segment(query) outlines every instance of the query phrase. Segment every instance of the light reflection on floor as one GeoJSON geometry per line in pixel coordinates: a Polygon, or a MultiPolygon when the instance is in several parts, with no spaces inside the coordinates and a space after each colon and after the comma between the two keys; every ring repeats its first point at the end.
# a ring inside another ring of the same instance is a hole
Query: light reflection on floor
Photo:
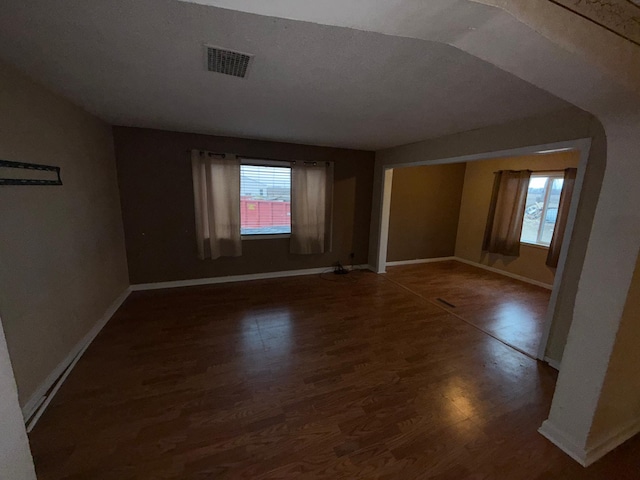
{"type": "Polygon", "coordinates": [[[450,414],[452,422],[458,422],[478,415],[481,417],[484,412],[482,404],[478,399],[478,393],[473,382],[469,382],[462,376],[452,376],[444,386],[442,392],[445,397],[450,400],[455,409],[450,409],[450,414]]]}
{"type": "Polygon", "coordinates": [[[501,303],[490,309],[485,310],[469,315],[471,319],[490,329],[495,330],[511,327],[516,324],[531,324],[532,329],[536,326],[535,322],[531,322],[530,318],[535,318],[535,313],[525,305],[520,302],[508,302],[501,303]]]}
{"type": "Polygon", "coordinates": [[[506,278],[501,275],[486,271],[454,261],[414,265],[388,267],[386,278],[442,308],[447,309],[446,305],[439,303],[439,297],[456,306],[448,309],[461,319],[510,346],[532,357],[537,356],[539,344],[544,328],[550,293],[548,290],[506,278]]]}
{"type": "Polygon", "coordinates": [[[290,354],[292,346],[294,325],[292,311],[287,307],[276,307],[253,310],[245,315],[242,320],[243,329],[242,332],[242,338],[243,346],[249,350],[253,350],[260,349],[264,354],[264,360],[270,364],[276,363],[280,360],[284,359],[290,354]]]}
{"type": "Polygon", "coordinates": [[[241,321],[241,343],[242,345],[241,352],[249,352],[263,350],[264,346],[260,334],[258,326],[253,315],[245,315],[241,321]]]}

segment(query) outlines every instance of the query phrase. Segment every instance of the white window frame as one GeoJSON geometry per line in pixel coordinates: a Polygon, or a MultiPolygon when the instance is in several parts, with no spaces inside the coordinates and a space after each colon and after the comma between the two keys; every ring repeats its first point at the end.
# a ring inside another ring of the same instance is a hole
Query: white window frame
{"type": "MultiPolygon", "coordinates": [[[[525,245],[549,250],[550,245],[541,242],[542,235],[548,207],[549,200],[551,193],[551,187],[555,179],[564,179],[563,173],[555,172],[537,172],[531,175],[531,179],[539,177],[546,177],[548,180],[545,189],[545,193],[538,231],[535,243],[531,242],[522,241],[519,243],[525,245]]],[[[557,222],[557,214],[556,216],[556,224],[557,222]]],[[[554,230],[555,228],[555,222],[554,224],[554,230]]],[[[522,230],[521,232],[521,238],[522,236],[522,230]]]]}
{"type": "MultiPolygon", "coordinates": [[[[291,169],[291,162],[285,161],[261,159],[258,158],[240,157],[240,165],[262,166],[269,167],[282,167],[291,169]]],[[[282,239],[288,239],[291,235],[290,233],[286,234],[277,233],[275,234],[257,234],[241,235],[241,241],[249,240],[282,239]]]]}

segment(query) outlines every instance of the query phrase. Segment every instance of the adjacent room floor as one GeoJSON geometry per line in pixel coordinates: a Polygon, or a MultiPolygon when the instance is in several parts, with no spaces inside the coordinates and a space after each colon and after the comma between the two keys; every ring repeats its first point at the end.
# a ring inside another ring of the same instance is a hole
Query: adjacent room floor
{"type": "Polygon", "coordinates": [[[551,291],[547,289],[512,279],[507,277],[456,261],[439,262],[403,266],[387,267],[387,278],[429,301],[438,305],[488,334],[534,358],[537,357],[539,344],[544,328],[544,322],[551,291]]]}
{"type": "MultiPolygon", "coordinates": [[[[536,432],[548,412],[557,372],[474,327],[426,298],[443,296],[435,283],[416,294],[396,283],[404,270],[392,270],[388,276],[359,271],[343,276],[323,275],[133,293],[83,356],[30,436],[39,479],[201,479],[224,478],[269,479],[281,478],[498,479],[637,479],[640,439],[632,440],[586,471],[536,432]]],[[[473,308],[473,301],[454,288],[444,297],[458,308],[473,308]]],[[[516,282],[503,290],[513,296],[522,285],[516,282]]],[[[529,288],[522,288],[521,304],[528,304],[529,288]]],[[[484,302],[475,313],[496,307],[484,302]]]]}

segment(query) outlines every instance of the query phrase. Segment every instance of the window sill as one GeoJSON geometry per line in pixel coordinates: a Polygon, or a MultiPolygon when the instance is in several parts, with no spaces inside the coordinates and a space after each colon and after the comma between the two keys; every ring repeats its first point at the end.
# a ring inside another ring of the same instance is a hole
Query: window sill
{"type": "Polygon", "coordinates": [[[249,240],[254,240],[275,239],[279,239],[290,238],[291,234],[254,234],[250,235],[242,235],[241,238],[242,241],[249,240]]]}
{"type": "Polygon", "coordinates": [[[549,246],[538,244],[531,243],[525,242],[520,242],[522,246],[523,245],[528,247],[539,248],[537,249],[549,250],[549,246]]]}

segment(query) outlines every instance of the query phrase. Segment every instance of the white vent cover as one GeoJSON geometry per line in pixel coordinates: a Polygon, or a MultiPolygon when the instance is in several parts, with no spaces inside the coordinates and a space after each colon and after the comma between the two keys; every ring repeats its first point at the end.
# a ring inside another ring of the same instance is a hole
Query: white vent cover
{"type": "Polygon", "coordinates": [[[207,67],[209,71],[243,78],[246,76],[250,61],[252,56],[247,54],[210,46],[206,46],[207,50],[207,67]]]}

